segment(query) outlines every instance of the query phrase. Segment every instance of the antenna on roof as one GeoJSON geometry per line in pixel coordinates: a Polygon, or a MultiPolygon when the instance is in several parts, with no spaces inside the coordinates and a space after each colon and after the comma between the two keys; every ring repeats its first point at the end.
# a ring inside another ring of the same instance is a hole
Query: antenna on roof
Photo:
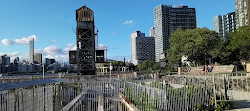
{"type": "Polygon", "coordinates": [[[96,37],[97,41],[96,40],[97,44],[98,46],[98,35],[99,31],[97,27],[97,34],[96,32],[97,39],[96,37]]]}

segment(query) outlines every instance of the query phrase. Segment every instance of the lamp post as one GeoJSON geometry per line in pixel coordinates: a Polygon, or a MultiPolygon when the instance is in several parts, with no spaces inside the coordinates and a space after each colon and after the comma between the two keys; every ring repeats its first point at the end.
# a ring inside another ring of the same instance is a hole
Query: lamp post
{"type": "Polygon", "coordinates": [[[43,80],[44,78],[44,65],[42,65],[43,69],[43,80]]]}
{"type": "Polygon", "coordinates": [[[110,62],[110,84],[111,82],[111,72],[113,68],[113,67],[110,62]]]}

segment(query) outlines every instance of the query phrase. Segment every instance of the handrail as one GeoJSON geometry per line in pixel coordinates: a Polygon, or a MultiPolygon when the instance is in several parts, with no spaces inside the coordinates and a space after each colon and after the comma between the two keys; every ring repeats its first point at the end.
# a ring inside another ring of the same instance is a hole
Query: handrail
{"type": "Polygon", "coordinates": [[[76,102],[79,101],[84,94],[84,92],[82,92],[77,96],[64,107],[61,111],[69,111],[73,106],[73,104],[74,106],[76,102]]]}

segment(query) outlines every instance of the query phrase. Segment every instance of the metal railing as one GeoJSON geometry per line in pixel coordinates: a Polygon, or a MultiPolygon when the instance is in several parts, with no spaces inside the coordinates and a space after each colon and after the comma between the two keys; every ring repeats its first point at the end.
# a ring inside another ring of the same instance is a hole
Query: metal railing
{"type": "Polygon", "coordinates": [[[50,84],[47,85],[35,86],[27,88],[23,88],[11,90],[0,91],[0,111],[46,111],[53,110],[53,86],[50,84]]]}
{"type": "MultiPolygon", "coordinates": [[[[245,73],[215,74],[210,73],[206,75],[168,75],[164,76],[160,79],[150,79],[150,76],[145,77],[141,76],[134,77],[134,76],[122,78],[118,78],[119,76],[114,75],[111,79],[107,76],[61,76],[61,78],[68,78],[70,82],[45,85],[41,85],[24,88],[1,91],[0,94],[0,111],[8,111],[23,110],[28,111],[51,110],[74,111],[125,111],[133,109],[134,110],[149,111],[160,110],[183,111],[209,109],[215,109],[217,102],[228,101],[237,101],[250,100],[250,77],[245,73]]],[[[26,80],[30,78],[22,78],[22,80],[26,80]]],[[[40,79],[38,77],[34,79],[40,79]]],[[[55,76],[50,78],[56,78],[55,76]]]]}

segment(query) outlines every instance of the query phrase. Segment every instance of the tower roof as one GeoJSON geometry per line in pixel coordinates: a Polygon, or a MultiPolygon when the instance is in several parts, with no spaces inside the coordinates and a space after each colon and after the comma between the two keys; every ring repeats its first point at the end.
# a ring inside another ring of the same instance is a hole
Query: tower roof
{"type": "Polygon", "coordinates": [[[94,12],[92,10],[85,6],[82,7],[76,10],[76,21],[94,21],[94,12]]]}

